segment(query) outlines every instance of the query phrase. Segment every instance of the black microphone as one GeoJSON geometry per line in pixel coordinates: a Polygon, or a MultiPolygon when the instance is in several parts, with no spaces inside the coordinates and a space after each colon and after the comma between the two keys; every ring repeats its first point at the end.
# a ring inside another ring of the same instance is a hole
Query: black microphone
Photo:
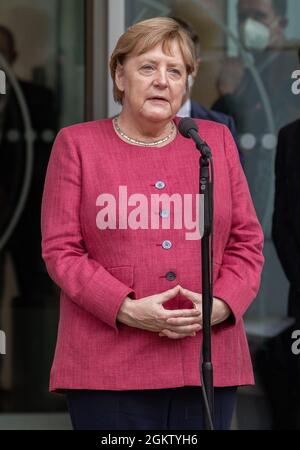
{"type": "Polygon", "coordinates": [[[183,117],[179,122],[178,129],[181,134],[185,137],[188,138],[192,138],[196,144],[197,149],[200,151],[203,157],[207,158],[211,157],[211,152],[209,147],[205,141],[199,136],[198,131],[198,127],[194,120],[192,118],[188,117],[183,117]]]}

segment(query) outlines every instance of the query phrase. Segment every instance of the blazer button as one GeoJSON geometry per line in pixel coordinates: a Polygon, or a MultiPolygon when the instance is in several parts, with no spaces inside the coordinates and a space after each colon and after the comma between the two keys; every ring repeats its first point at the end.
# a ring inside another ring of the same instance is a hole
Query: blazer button
{"type": "Polygon", "coordinates": [[[165,188],[166,185],[165,182],[161,181],[157,181],[155,184],[155,187],[160,190],[165,188]]]}
{"type": "Polygon", "coordinates": [[[165,240],[164,242],[163,240],[162,247],[165,249],[169,249],[173,246],[172,245],[171,241],[165,240]]]}
{"type": "Polygon", "coordinates": [[[176,278],[176,273],[172,271],[168,271],[170,272],[167,272],[165,276],[167,280],[172,281],[174,281],[176,278]]]}
{"type": "Polygon", "coordinates": [[[169,216],[169,210],[164,210],[164,209],[160,211],[160,217],[163,218],[168,218],[169,216]]]}

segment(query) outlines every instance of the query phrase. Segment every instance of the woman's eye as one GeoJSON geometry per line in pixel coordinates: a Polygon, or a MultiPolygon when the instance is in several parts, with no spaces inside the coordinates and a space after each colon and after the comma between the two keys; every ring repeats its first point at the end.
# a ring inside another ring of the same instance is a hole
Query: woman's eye
{"type": "Polygon", "coordinates": [[[142,66],[142,70],[149,71],[154,70],[154,67],[149,65],[144,65],[146,66],[142,66]]]}
{"type": "Polygon", "coordinates": [[[181,73],[178,69],[172,68],[171,67],[170,72],[173,73],[177,75],[181,75],[181,73]]]}

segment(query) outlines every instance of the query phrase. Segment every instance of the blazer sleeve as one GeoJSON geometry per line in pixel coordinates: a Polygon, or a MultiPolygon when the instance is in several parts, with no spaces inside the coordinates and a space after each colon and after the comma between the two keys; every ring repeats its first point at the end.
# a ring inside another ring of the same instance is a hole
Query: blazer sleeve
{"type": "Polygon", "coordinates": [[[228,173],[230,178],[232,205],[231,228],[229,237],[224,249],[222,262],[218,278],[215,282],[213,296],[221,299],[227,303],[233,314],[234,323],[238,322],[256,296],[259,288],[261,272],[264,261],[262,250],[263,246],[263,233],[256,215],[246,179],[240,163],[237,149],[232,136],[227,127],[223,127],[224,133],[225,152],[228,166],[228,173]]]}
{"type": "Polygon", "coordinates": [[[272,228],[272,236],[275,247],[285,273],[290,283],[299,290],[300,288],[299,270],[300,264],[300,252],[299,245],[295,237],[295,233],[291,222],[290,213],[293,209],[294,205],[290,204],[290,194],[287,182],[288,177],[287,162],[287,156],[291,151],[289,144],[286,140],[287,129],[281,129],[279,133],[275,163],[275,197],[272,228]]]}
{"type": "Polygon", "coordinates": [[[52,279],[66,294],[69,298],[86,311],[113,328],[118,333],[116,318],[119,308],[128,294],[134,291],[112,275],[100,264],[87,253],[81,230],[80,215],[81,187],[81,165],[79,153],[67,128],[63,128],[58,134],[55,140],[49,161],[45,181],[41,212],[42,250],[42,256],[44,260],[49,274],[52,279]]]}

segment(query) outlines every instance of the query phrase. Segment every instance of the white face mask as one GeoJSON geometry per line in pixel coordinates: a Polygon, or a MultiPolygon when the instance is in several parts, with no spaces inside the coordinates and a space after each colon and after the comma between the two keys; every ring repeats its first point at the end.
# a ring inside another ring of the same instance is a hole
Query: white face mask
{"type": "Polygon", "coordinates": [[[269,28],[263,24],[253,19],[249,18],[245,21],[241,31],[242,36],[241,36],[244,44],[247,49],[254,50],[262,51],[266,49],[270,42],[271,34],[269,28]]]}

